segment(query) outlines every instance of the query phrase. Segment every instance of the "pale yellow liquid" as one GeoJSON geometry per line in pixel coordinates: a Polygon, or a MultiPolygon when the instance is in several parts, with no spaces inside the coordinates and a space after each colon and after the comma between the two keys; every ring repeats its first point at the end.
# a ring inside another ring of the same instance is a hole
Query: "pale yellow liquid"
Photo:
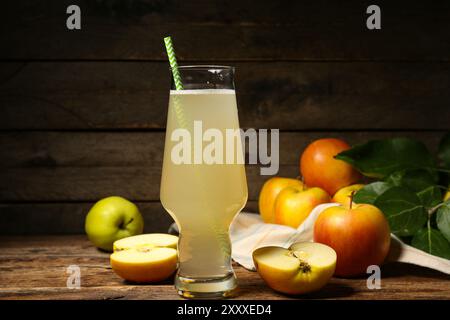
{"type": "MultiPolygon", "coordinates": [[[[191,133],[192,141],[191,148],[192,162],[194,158],[193,138],[194,140],[193,122],[201,119],[203,131],[214,127],[222,132],[224,139],[224,157],[225,155],[225,129],[239,129],[236,99],[234,90],[186,90],[182,91],[171,91],[169,105],[160,196],[163,206],[172,216],[180,229],[179,256],[180,267],[178,275],[188,278],[205,278],[223,277],[232,272],[230,261],[231,248],[228,233],[231,222],[237,213],[244,207],[248,195],[244,164],[174,164],[171,159],[171,153],[173,146],[179,143],[171,141],[172,130],[179,128],[187,129],[191,133]]],[[[204,142],[203,147],[210,143],[204,142]]]]}

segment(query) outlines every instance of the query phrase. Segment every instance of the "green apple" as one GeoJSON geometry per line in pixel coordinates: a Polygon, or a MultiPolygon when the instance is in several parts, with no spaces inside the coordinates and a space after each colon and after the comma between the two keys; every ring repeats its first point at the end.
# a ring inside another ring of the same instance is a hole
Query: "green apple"
{"type": "Polygon", "coordinates": [[[127,237],[137,235],[143,232],[144,223],[143,218],[136,205],[121,197],[115,196],[110,196],[99,201],[91,208],[86,217],[85,224],[85,230],[91,242],[98,248],[108,251],[112,251],[114,241],[127,237]]]}

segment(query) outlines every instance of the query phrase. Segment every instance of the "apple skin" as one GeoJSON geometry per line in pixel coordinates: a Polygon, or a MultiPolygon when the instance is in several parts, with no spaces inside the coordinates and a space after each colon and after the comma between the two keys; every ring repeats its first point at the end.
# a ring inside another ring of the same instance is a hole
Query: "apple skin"
{"type": "Polygon", "coordinates": [[[103,199],[99,201],[91,208],[86,217],[85,224],[85,230],[90,241],[98,248],[107,251],[112,251],[114,241],[127,237],[143,233],[144,223],[143,218],[136,205],[125,199],[117,196],[111,196],[103,199]]]}
{"type": "Polygon", "coordinates": [[[337,154],[345,150],[350,149],[350,146],[343,140],[331,138],[321,139],[312,142],[304,151],[300,160],[300,171],[304,179],[304,183],[310,187],[319,187],[327,191],[330,195],[334,195],[340,188],[356,183],[362,176],[352,166],[345,162],[334,158],[337,154]]]}
{"type": "Polygon", "coordinates": [[[325,191],[319,188],[287,187],[280,192],[277,197],[274,205],[275,217],[275,223],[297,228],[309,215],[316,206],[320,204],[330,202],[330,197],[325,191]]]}
{"type": "Polygon", "coordinates": [[[345,277],[351,277],[360,275],[366,272],[369,265],[381,265],[385,259],[389,251],[390,245],[390,229],[387,220],[381,211],[373,205],[365,204],[355,204],[351,206],[336,206],[328,208],[319,215],[314,226],[314,241],[328,245],[336,251],[337,255],[337,262],[335,275],[345,277]]]}
{"type": "Polygon", "coordinates": [[[296,179],[280,177],[273,177],[265,182],[260,192],[259,199],[259,208],[260,214],[264,222],[269,223],[275,223],[275,219],[274,204],[277,197],[280,192],[285,188],[291,186],[295,186],[299,188],[303,188],[303,184],[300,180],[296,179]]]}
{"type": "Polygon", "coordinates": [[[352,193],[357,191],[361,189],[366,185],[362,184],[354,184],[349,186],[340,189],[335,193],[332,199],[332,203],[333,202],[339,203],[345,206],[349,205],[351,196],[352,196],[352,193]]]}

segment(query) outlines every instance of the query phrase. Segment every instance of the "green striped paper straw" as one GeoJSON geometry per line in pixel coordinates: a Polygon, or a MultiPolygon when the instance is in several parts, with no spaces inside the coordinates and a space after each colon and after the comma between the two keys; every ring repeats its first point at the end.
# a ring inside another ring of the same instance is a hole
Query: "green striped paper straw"
{"type": "Polygon", "coordinates": [[[168,55],[169,61],[171,67],[176,90],[183,90],[183,86],[176,59],[175,54],[173,47],[172,40],[170,36],[164,38],[166,49],[168,55]]]}
{"type": "MultiPolygon", "coordinates": [[[[183,86],[176,59],[171,37],[169,36],[164,38],[164,40],[171,68],[176,90],[183,90],[183,86]]],[[[181,106],[178,95],[174,95],[172,98],[174,102],[173,106],[177,120],[181,128],[188,128],[188,123],[186,117],[181,106]]]]}
{"type": "MultiPolygon", "coordinates": [[[[171,67],[176,90],[183,90],[183,86],[176,59],[173,47],[172,40],[170,36],[164,38],[166,49],[168,55],[169,61],[171,67]]],[[[228,246],[229,240],[229,236],[227,230],[222,230],[221,226],[218,226],[216,221],[212,220],[211,223],[212,228],[214,228],[219,244],[221,248],[227,255],[231,255],[230,248],[231,250],[231,242],[228,246]]],[[[173,95],[174,103],[174,109],[176,117],[179,123],[181,128],[187,128],[188,126],[187,118],[184,113],[177,95],[173,95]]],[[[207,190],[203,187],[201,191],[204,193],[205,197],[208,196],[207,190]]]]}

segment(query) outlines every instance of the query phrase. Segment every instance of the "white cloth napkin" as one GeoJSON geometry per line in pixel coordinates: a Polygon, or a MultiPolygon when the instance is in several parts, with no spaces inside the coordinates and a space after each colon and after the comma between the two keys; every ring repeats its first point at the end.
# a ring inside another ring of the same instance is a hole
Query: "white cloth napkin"
{"type": "MultiPolygon", "coordinates": [[[[296,242],[313,240],[313,229],[314,223],[320,213],[327,208],[338,205],[339,204],[328,203],[316,206],[306,220],[296,229],[286,226],[281,225],[264,223],[258,214],[242,212],[237,215],[230,228],[230,237],[232,245],[232,259],[248,270],[256,270],[253,263],[252,254],[255,249],[266,246],[279,246],[287,248],[292,244],[296,242]]],[[[386,261],[408,263],[430,268],[450,275],[450,260],[434,256],[403,243],[399,238],[391,233],[391,249],[386,261]]],[[[176,225],[171,225],[171,230],[177,230],[176,225]]]]}
{"type": "Polygon", "coordinates": [[[297,229],[287,226],[264,223],[259,214],[255,214],[242,212],[236,217],[231,226],[230,231],[230,237],[232,244],[232,259],[249,270],[255,270],[252,254],[255,249],[266,246],[279,246],[287,248],[292,244],[296,242],[313,241],[313,229],[314,223],[320,213],[327,208],[338,204],[323,204],[315,207],[308,217],[297,229]]]}

